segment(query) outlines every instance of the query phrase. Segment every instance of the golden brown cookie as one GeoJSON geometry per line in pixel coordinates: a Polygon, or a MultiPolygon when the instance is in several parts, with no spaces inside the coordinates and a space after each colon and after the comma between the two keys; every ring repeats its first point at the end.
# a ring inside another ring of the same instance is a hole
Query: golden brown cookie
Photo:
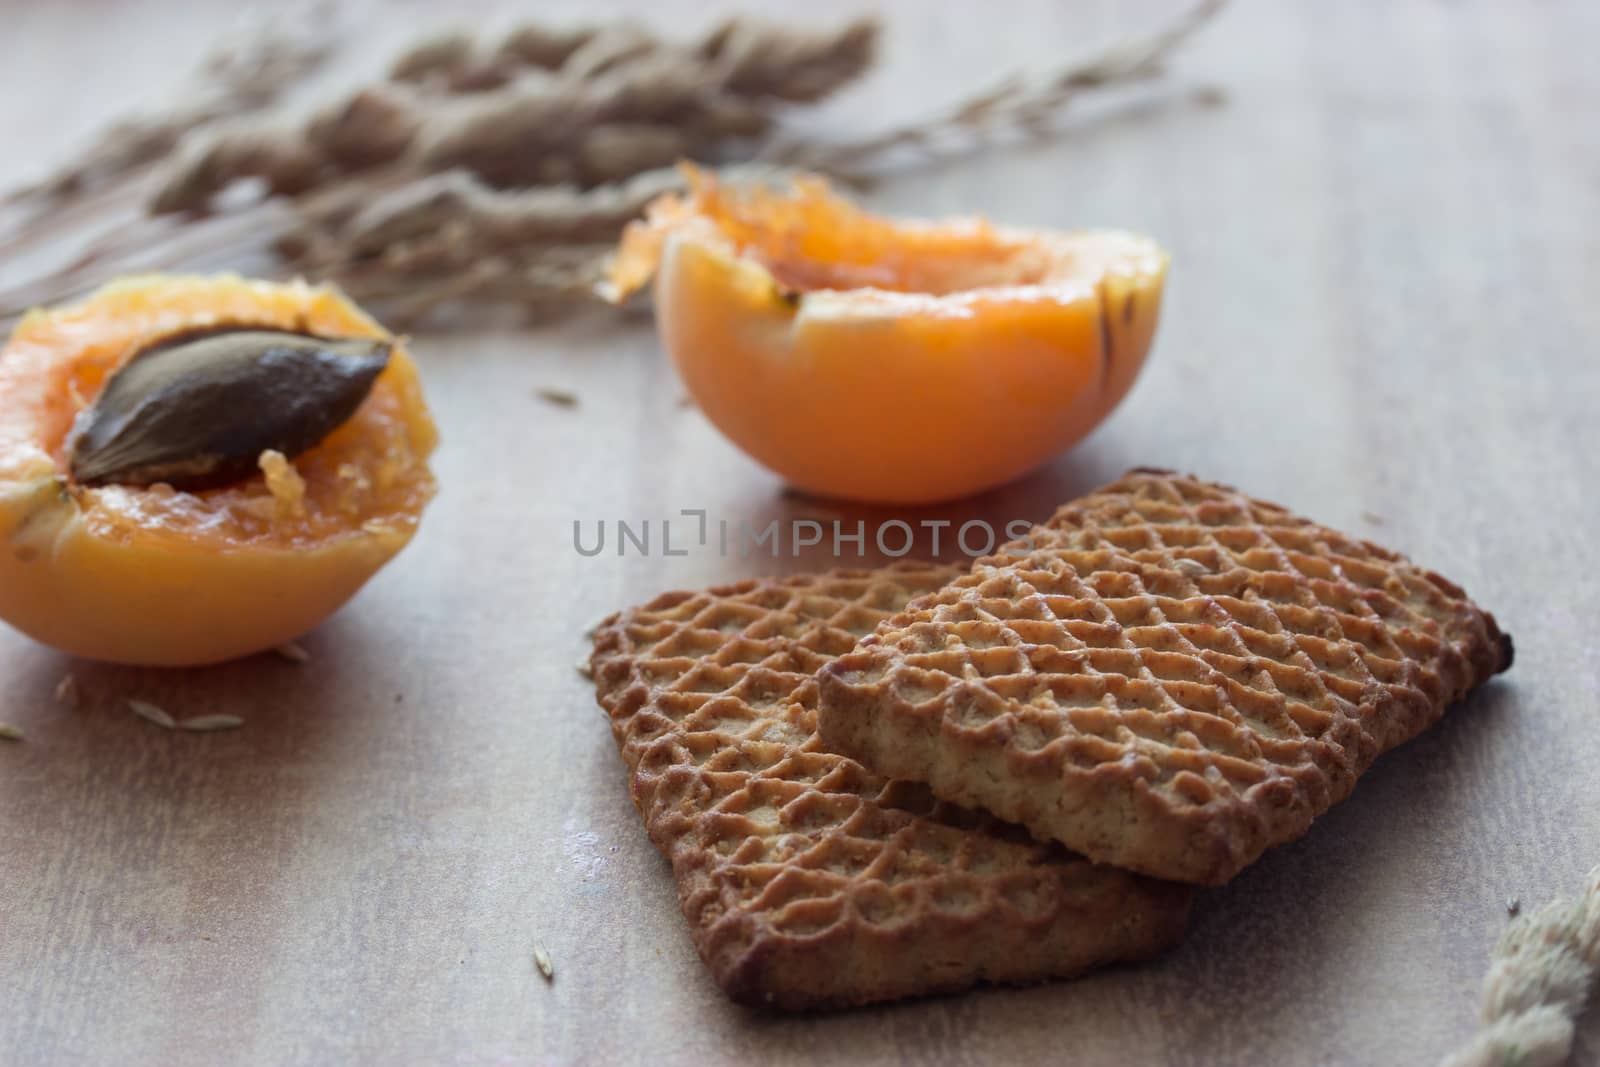
{"type": "Polygon", "coordinates": [[[836,572],[748,582],[697,593],[671,593],[607,620],[598,630],[591,662],[599,697],[633,778],[632,793],[651,837],[671,861],[696,947],[720,986],[735,1000],[790,1009],[855,1004],[963,988],[979,981],[1026,982],[1071,975],[1106,963],[1150,957],[1174,943],[1185,925],[1191,891],[1086,861],[983,814],[934,803],[922,787],[887,782],[821,748],[815,735],[816,672],[917,595],[939,588],[959,572],[947,567],[902,565],[879,571],[836,572]]]}
{"type": "Polygon", "coordinates": [[[925,782],[937,798],[988,809],[1096,860],[1172,880],[1221,885],[1271,846],[1302,836],[1315,816],[1346,796],[1378,754],[1416,735],[1473,687],[1511,664],[1511,641],[1456,585],[1380,547],[1344,535],[1222,486],[1167,472],[1139,471],[1061,508],[1052,519],[944,588],[914,602],[820,674],[823,743],[883,774],[925,782]]]}

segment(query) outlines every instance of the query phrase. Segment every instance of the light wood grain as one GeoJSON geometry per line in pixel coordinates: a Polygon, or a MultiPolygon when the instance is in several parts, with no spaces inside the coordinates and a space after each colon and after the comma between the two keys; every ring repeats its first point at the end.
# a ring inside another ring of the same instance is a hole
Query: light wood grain
{"type": "MultiPolygon", "coordinates": [[[[1394,546],[1461,582],[1517,636],[1518,665],[1425,737],[1382,760],[1348,802],[1224,889],[1204,894],[1190,938],[1167,960],[1066,983],[801,1019],[759,1019],[725,1002],[694,957],[666,865],[645,839],[588,683],[573,669],[591,620],[658,591],[820,561],[576,556],[571,521],[670,516],[696,506],[736,521],[827,512],[836,506],[789,497],[688,408],[648,329],[591,320],[534,333],[422,338],[416,344],[446,441],[436,465],[445,487],[413,548],[306,644],[305,666],[268,658],[183,674],[93,667],[0,633],[0,716],[28,733],[0,750],[0,1058],[5,1063],[1045,1063],[1426,1063],[1474,1025],[1477,983],[1512,896],[1529,906],[1571,891],[1600,856],[1600,647],[1596,643],[1600,340],[1599,8],[1586,3],[1256,3],[1230,9],[1180,61],[1168,89],[1085,110],[1062,141],[993,152],[885,184],[875,203],[918,214],[982,211],[1025,225],[1120,225],[1153,233],[1175,253],[1170,300],[1149,369],[1122,411],[1084,446],[1026,482],[968,504],[904,515],[1029,518],[1136,463],[1189,468],[1394,546]],[[182,715],[229,711],[248,721],[229,734],[174,736],[136,718],[119,703],[133,695],[182,715]],[[51,692],[69,670],[85,692],[78,711],[57,707],[51,692]],[[575,410],[540,403],[540,386],[576,391],[575,410]],[[555,981],[535,974],[533,943],[549,947],[555,981]],[[1200,84],[1223,89],[1222,107],[1191,99],[1200,84]]],[[[126,101],[171,85],[231,4],[0,3],[0,179],[26,177],[126,101]]],[[[1018,65],[1042,65],[1173,12],[1175,4],[918,4],[885,5],[892,24],[884,70],[818,120],[853,129],[904,116],[1018,65]]],[[[403,30],[438,14],[411,2],[376,7],[356,62],[372,65],[403,30]]],[[[689,31],[708,21],[685,0],[648,9],[689,31]]],[[[596,8],[572,2],[540,6],[559,20],[596,8]]],[[[830,0],[805,6],[831,18],[856,8],[830,0]]],[[[1589,1021],[1583,1055],[1600,1057],[1600,1028],[1589,1021]]]]}

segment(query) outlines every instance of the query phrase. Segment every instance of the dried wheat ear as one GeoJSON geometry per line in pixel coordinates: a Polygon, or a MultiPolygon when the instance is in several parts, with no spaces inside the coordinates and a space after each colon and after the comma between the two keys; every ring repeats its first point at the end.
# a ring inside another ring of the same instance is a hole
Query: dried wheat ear
{"type": "Polygon", "coordinates": [[[729,19],[698,39],[678,42],[622,22],[563,30],[529,22],[494,38],[463,32],[429,35],[402,52],[384,76],[300,117],[284,108],[283,99],[328,65],[341,39],[324,29],[329,20],[285,18],[268,32],[221,48],[205,60],[182,105],[152,118],[124,120],[50,179],[0,199],[0,238],[22,243],[83,239],[69,220],[85,208],[123,223],[66,267],[0,292],[0,318],[85,292],[115,271],[188,270],[268,254],[277,273],[336,282],[394,326],[473,320],[473,311],[507,311],[533,321],[589,304],[592,285],[620,230],[655,196],[680,184],[674,162],[688,158],[721,168],[733,180],[807,168],[845,177],[878,170],[899,157],[915,163],[982,144],[1011,130],[1038,136],[1079,94],[1157,77],[1165,61],[1221,4],[1206,0],[1170,26],[1038,79],[1011,78],[923,119],[850,143],[785,139],[783,115],[842,90],[871,68],[882,32],[871,19],[818,30],[729,19]],[[260,195],[240,201],[234,193],[251,181],[260,195]]]}

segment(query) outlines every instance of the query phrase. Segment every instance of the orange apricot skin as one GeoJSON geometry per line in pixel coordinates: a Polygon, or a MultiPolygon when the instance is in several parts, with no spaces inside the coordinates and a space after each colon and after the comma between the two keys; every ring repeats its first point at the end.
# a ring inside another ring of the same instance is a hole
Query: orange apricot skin
{"type": "Polygon", "coordinates": [[[920,504],[965,496],[1011,481],[1082,439],[1104,419],[1132,386],[1153,340],[1166,272],[1164,254],[1138,270],[1082,281],[941,296],[872,290],[784,294],[763,267],[687,231],[667,238],[656,280],[657,321],[664,344],[701,411],[733,442],[798,488],[823,495],[886,503],[920,504]]]}
{"type": "Polygon", "coordinates": [[[0,617],[35,640],[82,658],[142,666],[197,666],[222,662],[270,649],[304,634],[337,610],[411,539],[411,529],[369,532],[314,549],[252,549],[236,552],[193,552],[178,544],[119,543],[91,533],[69,494],[49,480],[35,487],[31,502],[23,493],[7,493],[0,502],[0,617]]]}
{"type": "MultiPolygon", "coordinates": [[[[403,442],[403,491],[343,529],[303,531],[293,536],[235,538],[158,521],[142,524],[124,515],[108,516],[107,494],[132,494],[134,517],[149,491],[120,487],[87,489],[70,484],[63,462],[54,384],[73,355],[59,347],[61,337],[83,336],[85,346],[115,347],[124,343],[122,321],[173,332],[205,314],[333,336],[389,336],[335,291],[295,284],[280,286],[223,278],[142,278],[112,286],[79,308],[30,313],[0,356],[0,400],[13,406],[0,414],[0,619],[38,641],[78,657],[132,665],[177,667],[213,664],[272,649],[309,631],[339,608],[410,541],[434,485],[425,463],[437,439],[414,364],[398,342],[364,407],[331,437],[365,433],[363,419],[388,418],[403,442]]],[[[209,515],[203,497],[190,498],[203,528],[209,515]]]]}

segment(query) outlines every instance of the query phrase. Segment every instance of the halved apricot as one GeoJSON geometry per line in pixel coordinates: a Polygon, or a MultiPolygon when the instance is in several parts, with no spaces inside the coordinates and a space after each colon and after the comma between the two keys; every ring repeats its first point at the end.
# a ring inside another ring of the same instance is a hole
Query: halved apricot
{"type": "Polygon", "coordinates": [[[247,327],[343,338],[389,338],[383,329],[332,289],[245,281],[235,277],[150,277],[115,282],[80,305],[26,315],[0,355],[0,618],[44,643],[83,657],[134,664],[178,666],[218,662],[270,648],[306,632],[338,608],[409,541],[436,486],[426,462],[437,440],[415,367],[399,344],[354,414],[313,447],[293,458],[263,452],[259,474],[234,484],[190,493],[165,484],[82,486],[70,477],[68,441],[75,420],[123,363],[160,340],[211,327],[247,327]]]}
{"type": "Polygon", "coordinates": [[[884,502],[926,502],[962,496],[1012,480],[1080,440],[1105,418],[1131,387],[1153,339],[1169,259],[1147,238],[1119,232],[1025,232],[975,220],[903,221],[873,216],[834,195],[820,179],[800,179],[789,192],[730,188],[689,167],[690,191],[655,201],[645,220],[631,225],[611,266],[606,295],[618,300],[655,278],[656,318],[663,341],[699,408],[737,445],[799,488],[827,495],[884,502]]]}

